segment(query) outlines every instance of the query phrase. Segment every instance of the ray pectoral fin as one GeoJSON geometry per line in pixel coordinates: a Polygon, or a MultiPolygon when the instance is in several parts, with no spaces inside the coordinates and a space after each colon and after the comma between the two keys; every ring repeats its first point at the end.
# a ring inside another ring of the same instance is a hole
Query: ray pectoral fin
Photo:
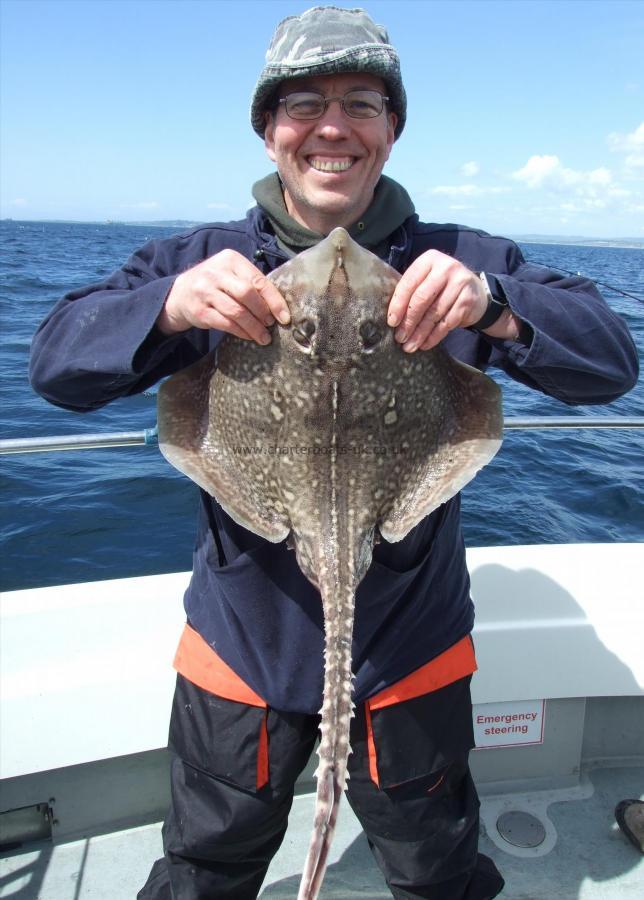
{"type": "Polygon", "coordinates": [[[416,434],[405,433],[403,442],[409,446],[407,477],[401,484],[399,492],[390,503],[379,529],[384,539],[391,542],[399,541],[426,516],[453,497],[474,478],[478,471],[494,457],[501,445],[503,422],[500,390],[494,381],[471,367],[450,360],[450,373],[453,409],[437,430],[437,443],[433,448],[423,447],[424,435],[422,429],[416,434]]]}
{"type": "Polygon", "coordinates": [[[270,489],[265,489],[266,476],[257,467],[268,470],[271,462],[246,453],[248,449],[242,442],[235,443],[234,425],[219,401],[217,391],[211,388],[216,372],[214,351],[195,364],[179,372],[160,386],[158,400],[159,447],[165,458],[176,468],[213,496],[236,522],[272,542],[279,542],[286,538],[290,530],[288,518],[279,507],[270,489]]]}
{"type": "Polygon", "coordinates": [[[205,475],[200,464],[200,450],[209,428],[208,403],[210,380],[215,370],[215,352],[213,351],[193,365],[179,372],[161,384],[158,394],[157,410],[160,451],[171,464],[207,490],[205,475]]]}
{"type": "Polygon", "coordinates": [[[501,444],[501,440],[475,439],[455,445],[446,445],[432,456],[431,464],[427,465],[417,479],[407,485],[398,498],[393,501],[386,517],[380,525],[380,532],[386,541],[395,542],[403,539],[411,529],[438,507],[453,497],[472,480],[479,470],[494,457],[501,444]]]}

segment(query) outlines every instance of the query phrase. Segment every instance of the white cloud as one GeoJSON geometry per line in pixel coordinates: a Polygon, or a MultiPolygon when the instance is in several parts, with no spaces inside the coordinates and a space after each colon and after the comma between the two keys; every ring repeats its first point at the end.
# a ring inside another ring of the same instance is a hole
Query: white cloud
{"type": "Polygon", "coordinates": [[[28,201],[27,199],[22,197],[18,197],[11,201],[11,205],[19,207],[24,207],[28,205],[28,201]]]}
{"type": "Polygon", "coordinates": [[[524,182],[531,188],[539,187],[556,172],[561,165],[557,156],[548,155],[540,156],[535,156],[531,157],[523,168],[516,171],[512,175],[513,178],[524,182]]]}
{"type": "Polygon", "coordinates": [[[222,203],[214,202],[212,203],[208,203],[207,206],[208,209],[222,210],[225,211],[233,209],[228,203],[222,203]]]}
{"type": "Polygon", "coordinates": [[[461,169],[461,174],[465,177],[473,177],[480,173],[480,168],[479,164],[475,161],[471,161],[464,163],[461,169]]]}
{"type": "Polygon", "coordinates": [[[470,184],[463,184],[461,185],[445,185],[437,186],[431,189],[431,194],[453,196],[463,196],[470,197],[494,194],[507,193],[511,189],[507,187],[487,187],[470,184]]]}
{"type": "MultiPolygon", "coordinates": [[[[534,221],[550,222],[549,228],[556,228],[558,223],[567,221],[578,228],[593,229],[599,234],[609,221],[638,221],[644,197],[635,172],[630,173],[621,166],[598,165],[593,168],[573,168],[557,155],[544,153],[524,157],[524,164],[504,173],[498,172],[498,178],[485,178],[485,185],[479,183],[480,177],[470,179],[465,174],[465,163],[459,166],[462,178],[450,184],[445,183],[426,187],[426,194],[439,208],[470,215],[477,209],[489,217],[509,220],[520,211],[534,221]]],[[[640,129],[630,135],[620,135],[619,144],[625,154],[632,154],[634,142],[639,140],[640,129]]],[[[625,225],[626,230],[632,230],[633,225],[625,225]]]]}
{"type": "Polygon", "coordinates": [[[644,167],[644,121],[633,132],[625,134],[617,132],[613,132],[609,134],[607,139],[609,147],[612,151],[626,154],[625,159],[626,165],[631,168],[637,168],[644,167]]]}
{"type": "Polygon", "coordinates": [[[623,203],[625,199],[631,196],[631,192],[619,186],[614,181],[612,172],[606,166],[586,171],[572,169],[564,166],[556,155],[533,155],[522,168],[511,174],[514,179],[521,182],[530,190],[538,189],[561,199],[560,208],[570,212],[594,209],[603,209],[618,202],[623,203]]]}
{"type": "Polygon", "coordinates": [[[586,172],[572,169],[565,167],[556,155],[533,155],[523,167],[511,174],[513,178],[524,183],[530,188],[544,188],[557,189],[588,184],[606,186],[612,183],[612,174],[607,168],[602,167],[586,172]]]}

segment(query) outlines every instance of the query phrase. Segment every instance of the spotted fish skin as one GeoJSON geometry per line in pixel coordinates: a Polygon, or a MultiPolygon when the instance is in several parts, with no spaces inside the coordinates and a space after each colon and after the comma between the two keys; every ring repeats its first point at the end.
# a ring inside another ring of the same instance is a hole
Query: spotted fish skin
{"type": "Polygon", "coordinates": [[[272,343],[266,348],[227,335],[216,352],[166,381],[159,391],[159,433],[161,450],[168,459],[214,497],[237,522],[274,543],[289,537],[304,575],[320,590],[325,622],[324,686],[314,827],[298,896],[299,900],[315,900],[321,887],[346,776],[352,703],[351,648],[356,588],[368,569],[375,540],[399,541],[425,516],[456,494],[495,453],[500,445],[502,418],[499,389],[488,377],[452,359],[441,347],[422,353],[404,354],[386,323],[387,306],[400,275],[337,228],[319,245],[297,256],[269,276],[284,296],[291,312],[291,325],[274,327],[272,343]],[[240,445],[252,452],[239,454],[240,445]]]}

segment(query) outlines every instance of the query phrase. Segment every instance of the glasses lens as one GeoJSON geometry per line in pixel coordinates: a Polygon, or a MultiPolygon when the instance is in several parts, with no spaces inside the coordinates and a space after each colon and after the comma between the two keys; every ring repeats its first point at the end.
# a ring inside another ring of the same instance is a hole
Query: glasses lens
{"type": "Polygon", "coordinates": [[[349,91],[344,97],[344,110],[350,117],[359,118],[369,118],[378,116],[382,112],[383,106],[383,97],[378,91],[364,90],[349,91]]]}
{"type": "Polygon", "coordinates": [[[286,102],[286,111],[289,116],[296,119],[312,119],[320,117],[324,113],[325,101],[323,95],[313,92],[295,92],[290,94],[285,98],[286,102]]]}
{"type": "MultiPolygon", "coordinates": [[[[315,119],[321,117],[324,113],[328,100],[332,99],[339,100],[340,98],[325,98],[321,93],[301,91],[288,94],[284,100],[287,114],[293,119],[315,119]]],[[[377,91],[367,90],[357,90],[347,92],[342,99],[344,111],[348,116],[361,119],[379,116],[383,110],[384,96],[377,91]]]]}

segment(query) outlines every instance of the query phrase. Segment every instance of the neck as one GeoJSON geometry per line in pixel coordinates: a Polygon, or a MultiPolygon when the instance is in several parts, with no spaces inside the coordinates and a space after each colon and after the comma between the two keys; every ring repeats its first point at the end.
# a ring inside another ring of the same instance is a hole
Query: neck
{"type": "Polygon", "coordinates": [[[349,230],[352,225],[357,222],[369,206],[372,199],[357,211],[353,209],[338,213],[330,213],[320,210],[307,208],[303,209],[295,203],[285,188],[283,192],[285,205],[288,214],[298,223],[314,232],[327,236],[335,227],[342,227],[349,230]]]}

